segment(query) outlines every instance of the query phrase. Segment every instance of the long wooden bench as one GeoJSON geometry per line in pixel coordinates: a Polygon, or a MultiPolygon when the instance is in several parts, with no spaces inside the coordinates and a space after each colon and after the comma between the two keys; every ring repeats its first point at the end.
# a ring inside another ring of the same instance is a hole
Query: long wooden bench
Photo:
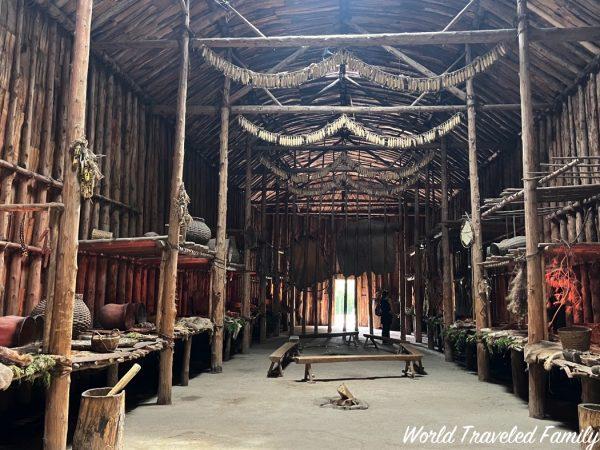
{"type": "Polygon", "coordinates": [[[338,337],[342,337],[346,344],[354,343],[355,346],[358,346],[358,341],[359,331],[347,331],[345,332],[341,332],[319,333],[308,333],[299,335],[299,339],[329,339],[338,337]]]}
{"type": "Polygon", "coordinates": [[[286,365],[291,362],[292,358],[298,354],[298,349],[299,339],[293,339],[287,342],[286,342],[274,351],[269,357],[271,364],[266,377],[279,377],[283,376],[283,370],[286,365]]]}
{"type": "Polygon", "coordinates": [[[379,335],[371,334],[367,333],[363,333],[363,337],[365,337],[365,341],[364,346],[366,348],[370,340],[374,347],[378,348],[376,341],[377,340],[384,342],[382,343],[397,345],[399,346],[399,350],[401,352],[403,344],[407,342],[396,338],[386,337],[379,335]]]}
{"type": "Polygon", "coordinates": [[[305,364],[305,369],[303,381],[314,382],[315,378],[312,369],[312,364],[348,362],[373,361],[404,361],[406,365],[403,371],[404,376],[409,376],[414,379],[415,373],[425,373],[422,367],[421,361],[422,357],[420,353],[407,350],[407,353],[395,354],[355,355],[322,355],[300,356],[295,357],[294,360],[297,364],[305,364]]]}

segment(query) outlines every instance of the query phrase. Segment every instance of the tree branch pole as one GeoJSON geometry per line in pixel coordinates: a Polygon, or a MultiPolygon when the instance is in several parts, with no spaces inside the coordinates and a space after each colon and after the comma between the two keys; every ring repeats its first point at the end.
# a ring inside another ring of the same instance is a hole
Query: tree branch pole
{"type": "Polygon", "coordinates": [[[419,182],[417,181],[414,192],[415,197],[414,202],[414,228],[413,233],[414,255],[414,279],[413,283],[414,299],[414,332],[415,342],[420,343],[422,342],[422,317],[423,311],[422,292],[422,275],[421,252],[419,240],[420,224],[420,189],[419,182]]]}
{"type": "Polygon", "coordinates": [[[259,247],[260,256],[259,260],[259,330],[260,328],[259,341],[261,343],[265,343],[267,336],[267,323],[266,319],[267,311],[266,298],[267,282],[266,275],[267,269],[266,265],[267,245],[266,246],[267,235],[266,226],[267,228],[266,209],[266,197],[267,179],[266,174],[263,173],[261,184],[262,184],[261,204],[260,211],[261,235],[259,247]]]}
{"type": "MultiPolygon", "coordinates": [[[[489,325],[488,321],[485,294],[480,292],[483,275],[482,263],[483,259],[483,243],[481,222],[479,180],[477,160],[476,104],[473,78],[469,78],[466,83],[467,97],[468,135],[469,173],[471,209],[471,223],[473,230],[474,238],[471,250],[473,307],[475,311],[476,325],[477,331],[489,325]]],[[[486,382],[489,378],[489,360],[484,343],[478,341],[477,348],[478,379],[486,382]]],[[[470,46],[466,46],[466,64],[471,64],[472,54],[470,46]]]]}
{"type": "Polygon", "coordinates": [[[217,213],[217,227],[215,239],[215,259],[211,269],[213,278],[211,297],[212,309],[212,318],[215,328],[211,352],[211,369],[214,374],[222,372],[225,304],[226,288],[227,253],[226,229],[227,221],[228,169],[228,155],[230,111],[230,96],[231,80],[225,76],[223,91],[223,102],[221,112],[219,164],[219,183],[217,213]]]}
{"type": "MultiPolygon", "coordinates": [[[[49,332],[49,353],[70,359],[71,348],[74,298],[76,284],[79,218],[81,189],[79,182],[79,166],[73,164],[73,143],[85,136],[85,123],[87,80],[90,48],[90,37],[93,0],[79,0],[77,4],[68,107],[67,142],[71,147],[64,161],[63,189],[62,193],[65,209],[61,219],[54,300],[52,306],[52,321],[49,332]]],[[[64,366],[53,375],[47,391],[45,421],[44,448],[50,450],[61,450],[66,448],[68,423],[70,375],[70,366],[64,366]]]]}
{"type": "MultiPolygon", "coordinates": [[[[244,198],[245,206],[244,222],[245,234],[244,257],[243,291],[242,296],[242,317],[250,318],[251,313],[250,309],[251,297],[251,254],[248,243],[247,238],[251,232],[252,224],[252,204],[251,200],[252,192],[252,146],[247,142],[246,145],[246,161],[245,184],[244,198]]],[[[247,353],[251,344],[252,332],[252,328],[249,322],[244,328],[242,342],[242,352],[247,353]]]]}
{"type": "MultiPolygon", "coordinates": [[[[232,105],[231,114],[254,115],[272,114],[281,115],[306,114],[317,115],[362,114],[424,114],[465,112],[467,108],[466,104],[448,105],[407,105],[385,106],[368,106],[348,105],[344,106],[336,105],[327,106],[315,105],[232,105]]],[[[207,105],[188,105],[188,115],[202,115],[215,116],[219,114],[219,107],[207,105]]],[[[486,104],[479,107],[479,112],[520,111],[520,104],[486,104]]],[[[174,111],[172,107],[167,105],[154,105],[153,112],[157,114],[172,114],[174,111]]],[[[540,110],[551,108],[550,104],[536,104],[533,109],[540,110]]]]}
{"type": "MultiPolygon", "coordinates": [[[[528,345],[536,344],[547,337],[546,318],[543,298],[542,269],[541,253],[538,248],[539,240],[539,224],[537,214],[537,182],[533,175],[536,170],[535,163],[534,122],[533,117],[531,83],[529,71],[529,27],[527,15],[527,0],[517,0],[519,56],[519,69],[522,127],[522,141],[526,246],[527,277],[528,319],[528,345]]],[[[541,364],[529,364],[529,416],[541,419],[544,415],[545,385],[545,372],[541,364]]]]}
{"type": "MultiPolygon", "coordinates": [[[[447,330],[454,321],[454,311],[452,297],[451,261],[448,221],[448,196],[449,192],[448,185],[448,173],[447,150],[446,139],[442,137],[441,146],[441,181],[442,185],[441,192],[441,212],[442,234],[442,253],[443,257],[442,268],[443,315],[444,329],[447,330]]],[[[444,339],[444,352],[446,361],[452,361],[452,344],[448,339],[444,339]]]]}
{"type": "Polygon", "coordinates": [[[172,373],[174,346],[173,338],[176,315],[176,299],[178,252],[180,233],[180,223],[179,208],[175,200],[183,186],[183,171],[185,148],[186,104],[188,85],[189,59],[189,0],[186,4],[188,8],[180,43],[180,65],[177,101],[177,115],[175,127],[175,140],[173,156],[170,192],[170,200],[168,244],[163,251],[164,269],[162,277],[163,282],[161,303],[162,309],[162,315],[159,328],[161,335],[167,339],[167,346],[161,351],[160,360],[158,393],[157,403],[161,405],[171,404],[172,384],[172,373]]]}
{"type": "Polygon", "coordinates": [[[400,225],[398,235],[398,260],[399,280],[398,284],[399,294],[399,305],[400,335],[402,341],[406,340],[406,291],[405,287],[406,283],[406,261],[405,254],[406,250],[405,245],[405,228],[404,211],[405,205],[403,194],[398,199],[398,220],[400,225]]]}
{"type": "MultiPolygon", "coordinates": [[[[266,48],[297,47],[304,46],[322,48],[332,47],[391,46],[443,45],[460,44],[492,44],[514,40],[517,35],[517,30],[512,28],[498,29],[454,31],[418,32],[394,33],[347,34],[288,36],[251,37],[196,38],[192,40],[192,47],[197,48],[204,46],[215,48],[266,48]]],[[[588,27],[538,28],[531,31],[531,41],[558,42],[570,42],[595,41],[600,39],[600,27],[595,26],[588,27]]],[[[174,40],[158,39],[154,40],[127,40],[104,42],[96,42],[94,48],[98,50],[118,48],[137,49],[162,49],[175,48],[176,44],[174,40]]]]}

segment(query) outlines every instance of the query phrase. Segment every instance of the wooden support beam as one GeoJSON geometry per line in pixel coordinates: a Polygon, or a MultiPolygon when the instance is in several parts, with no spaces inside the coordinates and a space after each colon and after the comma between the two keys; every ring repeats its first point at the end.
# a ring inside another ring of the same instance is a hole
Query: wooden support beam
{"type": "Polygon", "coordinates": [[[265,343],[267,335],[267,324],[266,317],[267,313],[266,296],[267,281],[266,276],[267,247],[266,243],[267,235],[266,229],[267,225],[266,216],[266,189],[267,179],[266,174],[263,173],[261,180],[262,190],[260,212],[260,218],[261,230],[259,245],[259,271],[258,269],[259,278],[259,343],[265,343]]]}
{"type": "MultiPolygon", "coordinates": [[[[249,318],[251,314],[250,308],[251,300],[251,251],[249,247],[249,243],[246,238],[252,230],[252,204],[251,200],[252,192],[252,146],[247,142],[246,145],[246,170],[245,175],[244,206],[244,264],[243,285],[241,313],[243,318],[249,318]]],[[[251,344],[252,334],[252,326],[245,326],[243,330],[242,347],[242,352],[247,353],[251,344]]]]}
{"type": "Polygon", "coordinates": [[[423,304],[422,297],[423,293],[422,284],[422,267],[421,260],[420,237],[421,226],[420,225],[420,189],[419,182],[418,180],[414,192],[414,218],[413,233],[414,257],[414,312],[414,332],[415,342],[422,343],[422,324],[423,304]]]}
{"type": "Polygon", "coordinates": [[[212,310],[212,318],[215,328],[211,352],[211,369],[213,373],[221,373],[223,359],[224,317],[225,313],[226,281],[227,247],[226,243],[228,176],[229,127],[230,111],[230,94],[231,80],[225,76],[223,91],[223,103],[221,111],[220,147],[219,156],[219,181],[217,211],[217,227],[215,239],[215,259],[211,269],[213,279],[211,296],[212,310]]]}
{"type": "MultiPolygon", "coordinates": [[[[62,195],[65,208],[61,218],[59,243],[60,249],[57,255],[55,289],[52,305],[52,319],[49,330],[48,343],[49,353],[70,359],[71,349],[74,296],[76,285],[79,218],[80,214],[81,192],[79,181],[79,166],[73,164],[74,143],[85,136],[85,123],[87,80],[90,52],[90,36],[93,0],[78,0],[77,4],[68,107],[67,134],[67,142],[70,147],[64,161],[64,184],[62,195]]],[[[70,368],[64,367],[53,374],[47,391],[46,400],[44,447],[49,450],[61,450],[67,447],[67,438],[69,403],[70,368]]]]}
{"type": "MultiPolygon", "coordinates": [[[[454,321],[454,311],[452,297],[453,282],[451,278],[451,266],[453,262],[451,257],[450,248],[448,220],[449,216],[448,211],[448,196],[449,192],[448,185],[448,173],[447,150],[446,139],[442,136],[441,159],[441,180],[442,184],[441,193],[441,212],[442,234],[442,284],[443,306],[443,316],[444,328],[447,330],[454,321]]],[[[452,345],[449,339],[444,339],[444,352],[446,361],[452,361],[452,345]]]]}
{"type": "Polygon", "coordinates": [[[399,293],[399,303],[400,313],[399,317],[400,321],[400,333],[402,341],[406,340],[406,294],[405,283],[406,273],[405,242],[406,224],[404,218],[405,200],[403,195],[398,198],[398,221],[400,225],[398,236],[398,259],[399,281],[398,285],[399,293]]]}
{"type": "MultiPolygon", "coordinates": [[[[525,215],[526,245],[527,277],[528,331],[528,345],[536,344],[547,338],[546,315],[543,294],[542,256],[538,247],[539,241],[539,228],[537,200],[537,181],[533,175],[536,170],[536,148],[534,140],[534,119],[531,105],[532,99],[529,50],[530,31],[527,14],[527,0],[517,0],[518,33],[519,51],[519,84],[522,109],[521,113],[522,129],[522,139],[525,215]]],[[[543,418],[544,414],[545,392],[545,370],[538,364],[529,364],[529,416],[536,418],[543,418]]]]}
{"type": "MultiPolygon", "coordinates": [[[[301,114],[322,114],[329,115],[352,114],[422,114],[467,112],[467,106],[463,104],[455,105],[450,104],[446,105],[408,105],[386,106],[373,106],[305,105],[231,105],[231,114],[253,115],[272,114],[280,115],[301,114]]],[[[490,112],[509,111],[520,112],[520,104],[488,104],[477,107],[479,112],[490,112]]],[[[211,115],[215,116],[220,112],[217,107],[205,105],[188,105],[188,115],[211,115]]],[[[172,114],[175,109],[170,105],[154,105],[153,112],[157,114],[172,114]]],[[[550,104],[538,104],[533,107],[538,110],[543,110],[549,108],[550,104]]]]}
{"type": "Polygon", "coordinates": [[[175,200],[183,188],[183,171],[185,148],[186,107],[189,67],[189,0],[186,2],[187,12],[184,18],[185,25],[182,34],[180,44],[180,56],[179,79],[177,99],[177,115],[175,127],[175,140],[174,144],[170,193],[168,244],[163,253],[164,264],[161,271],[162,284],[161,301],[162,313],[159,326],[159,330],[162,336],[168,340],[168,344],[161,352],[160,357],[159,380],[157,404],[171,404],[172,380],[174,327],[177,313],[176,306],[177,271],[180,228],[180,207],[175,200]]]}
{"type": "MultiPolygon", "coordinates": [[[[465,44],[494,44],[507,41],[514,41],[517,36],[517,30],[513,28],[506,29],[495,29],[455,31],[418,32],[396,33],[311,35],[257,37],[197,38],[192,39],[192,48],[199,48],[203,46],[214,48],[259,48],[304,47],[333,47],[398,46],[440,45],[465,44]]],[[[530,35],[530,41],[544,41],[545,43],[595,41],[600,40],[600,26],[589,26],[588,27],[540,28],[532,29],[530,35]]],[[[101,50],[106,49],[124,48],[129,49],[171,49],[176,48],[177,44],[175,40],[123,40],[106,42],[96,42],[94,47],[101,50]]]]}
{"type": "MultiPolygon", "coordinates": [[[[467,97],[469,165],[471,220],[474,237],[471,249],[472,283],[473,306],[476,320],[477,331],[490,325],[487,313],[487,299],[483,283],[483,269],[481,264],[483,260],[483,239],[481,223],[479,177],[477,161],[476,103],[473,78],[469,78],[466,83],[467,97]]],[[[478,379],[486,382],[489,378],[489,360],[485,346],[482,342],[477,342],[477,351],[478,379]]],[[[471,47],[466,46],[466,61],[468,65],[472,60],[471,47]]]]}
{"type": "Polygon", "coordinates": [[[453,19],[441,30],[444,32],[448,31],[456,25],[466,14],[479,0],[470,0],[457,15],[453,17],[453,19]]]}

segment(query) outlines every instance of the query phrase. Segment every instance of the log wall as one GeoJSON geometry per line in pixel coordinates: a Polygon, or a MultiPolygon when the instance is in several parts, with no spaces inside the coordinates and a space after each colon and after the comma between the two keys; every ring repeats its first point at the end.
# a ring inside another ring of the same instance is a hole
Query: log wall
{"type": "MultiPolygon", "coordinates": [[[[63,161],[66,146],[65,125],[72,37],[42,13],[28,6],[20,7],[21,2],[12,1],[0,3],[0,141],[2,145],[0,184],[0,202],[5,203],[29,203],[61,200],[63,161]]],[[[148,231],[164,232],[168,197],[164,191],[170,177],[170,150],[172,146],[173,126],[164,119],[151,113],[144,101],[128,87],[127,83],[96,60],[90,64],[86,132],[91,149],[102,157],[100,164],[104,177],[96,188],[96,194],[91,201],[82,201],[80,238],[89,238],[92,228],[110,231],[117,237],[140,235],[148,231]]],[[[41,254],[5,250],[0,251],[0,314],[27,314],[42,296],[41,277],[44,267],[41,254]]],[[[19,215],[13,214],[3,219],[2,234],[5,240],[44,247],[47,226],[45,216],[37,212],[19,215]]]]}

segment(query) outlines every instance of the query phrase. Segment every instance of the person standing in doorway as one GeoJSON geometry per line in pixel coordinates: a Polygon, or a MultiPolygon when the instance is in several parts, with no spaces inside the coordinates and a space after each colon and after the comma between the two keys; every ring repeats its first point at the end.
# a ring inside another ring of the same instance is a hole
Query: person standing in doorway
{"type": "Polygon", "coordinates": [[[393,317],[392,312],[391,305],[389,299],[389,295],[387,290],[382,290],[377,310],[378,314],[381,318],[382,330],[382,337],[390,338],[390,331],[393,317]]]}

